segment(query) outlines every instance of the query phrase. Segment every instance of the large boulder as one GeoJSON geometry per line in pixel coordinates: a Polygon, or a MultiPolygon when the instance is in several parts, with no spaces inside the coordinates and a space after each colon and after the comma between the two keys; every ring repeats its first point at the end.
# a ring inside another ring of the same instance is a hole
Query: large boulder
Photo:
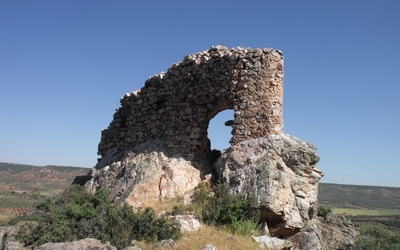
{"type": "Polygon", "coordinates": [[[178,215],[174,216],[170,216],[169,219],[180,226],[181,231],[197,231],[201,228],[201,224],[199,220],[193,215],[178,215]]]}
{"type": "Polygon", "coordinates": [[[256,236],[258,237],[253,236],[253,238],[259,245],[262,248],[277,250],[288,250],[292,249],[292,244],[291,242],[287,240],[281,239],[275,237],[271,237],[266,235],[261,235],[263,236],[256,236]]]}
{"type": "Polygon", "coordinates": [[[310,249],[317,250],[326,250],[321,242],[321,228],[320,221],[317,219],[313,219],[305,222],[305,224],[301,231],[288,238],[289,241],[292,242],[293,249],[298,250],[306,250],[310,249]]]}
{"type": "Polygon", "coordinates": [[[15,231],[15,227],[13,226],[2,226],[4,227],[0,227],[0,249],[3,250],[23,250],[32,249],[28,247],[24,247],[24,244],[20,242],[17,241],[14,236],[15,231]]]}
{"type": "Polygon", "coordinates": [[[353,225],[352,222],[343,215],[333,214],[335,213],[329,213],[326,217],[320,218],[321,222],[321,244],[325,246],[327,249],[338,250],[349,250],[354,246],[356,238],[358,234],[353,225]]]}
{"type": "Polygon", "coordinates": [[[312,145],[287,134],[280,134],[241,142],[224,151],[215,165],[216,172],[228,182],[231,192],[249,197],[256,196],[261,212],[261,221],[267,224],[270,235],[280,237],[289,237],[302,230],[306,222],[316,218],[318,207],[317,197],[319,180],[324,174],[314,165],[319,161],[319,157],[316,153],[316,148],[312,145]]]}
{"type": "Polygon", "coordinates": [[[171,157],[167,154],[164,147],[157,141],[148,141],[123,152],[112,151],[98,163],[96,167],[91,170],[89,174],[90,180],[84,185],[89,192],[94,193],[101,188],[105,188],[109,190],[112,198],[115,202],[126,202],[135,207],[139,207],[152,206],[166,198],[182,197],[188,192],[192,191],[201,181],[201,172],[188,161],[178,155],[171,157]]]}

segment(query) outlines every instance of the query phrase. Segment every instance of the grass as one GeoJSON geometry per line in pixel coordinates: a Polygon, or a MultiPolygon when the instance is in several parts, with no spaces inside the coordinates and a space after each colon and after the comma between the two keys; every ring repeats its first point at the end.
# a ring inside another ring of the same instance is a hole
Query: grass
{"type": "MultiPolygon", "coordinates": [[[[245,236],[238,233],[233,236],[231,228],[227,227],[219,228],[202,224],[202,228],[200,230],[193,232],[183,232],[183,237],[177,242],[177,250],[183,250],[202,249],[203,246],[207,244],[212,244],[219,250],[243,250],[241,249],[251,250],[260,249],[259,245],[253,240],[251,236],[245,236]]],[[[184,205],[180,202],[178,198],[170,198],[156,204],[152,208],[158,213],[162,211],[171,211],[174,206],[182,208],[184,211],[184,205]]],[[[244,228],[246,232],[255,228],[254,222],[245,222],[245,225],[237,225],[238,228],[244,228]]],[[[139,247],[144,250],[148,250],[156,248],[157,244],[147,244],[139,241],[139,247]]]]}
{"type": "MultiPolygon", "coordinates": [[[[184,250],[201,249],[204,245],[208,244],[212,244],[219,250],[260,250],[259,245],[249,236],[233,235],[228,231],[209,226],[203,226],[201,229],[195,232],[185,232],[182,238],[177,242],[177,246],[176,250],[184,250]]],[[[151,244],[147,244],[140,242],[138,246],[144,250],[152,250],[157,245],[151,244]]]]}
{"type": "Polygon", "coordinates": [[[7,224],[11,219],[15,217],[15,216],[0,214],[0,226],[4,225],[8,225],[7,224]]]}
{"type": "Polygon", "coordinates": [[[154,204],[151,206],[156,213],[159,213],[163,211],[172,211],[173,207],[176,206],[183,205],[178,201],[180,200],[176,197],[177,198],[165,198],[162,202],[158,202],[154,204]]]}

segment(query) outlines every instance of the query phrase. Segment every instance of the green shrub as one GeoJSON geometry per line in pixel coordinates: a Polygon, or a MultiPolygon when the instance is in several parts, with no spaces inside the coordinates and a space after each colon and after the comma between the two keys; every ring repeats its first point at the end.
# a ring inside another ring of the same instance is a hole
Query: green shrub
{"type": "Polygon", "coordinates": [[[210,194],[212,191],[211,187],[207,185],[203,184],[199,184],[199,186],[195,188],[193,197],[194,201],[190,208],[201,221],[203,221],[203,211],[205,207],[209,202],[211,196],[210,194]]]}
{"type": "Polygon", "coordinates": [[[375,225],[362,226],[357,237],[355,245],[352,250],[400,250],[400,235],[397,231],[392,231],[380,225],[379,226],[375,225]]]}
{"type": "Polygon", "coordinates": [[[212,188],[205,186],[200,186],[195,189],[194,196],[194,205],[193,203],[195,213],[201,220],[207,224],[211,225],[227,227],[236,233],[248,235],[257,230],[258,222],[260,215],[259,210],[256,209],[257,203],[255,197],[247,198],[243,196],[237,196],[230,193],[228,187],[227,183],[220,183],[212,188]]]}
{"type": "Polygon", "coordinates": [[[233,232],[242,235],[251,235],[258,231],[260,228],[258,221],[254,220],[246,219],[248,220],[234,221],[232,222],[231,229],[233,232]]]}
{"type": "Polygon", "coordinates": [[[333,211],[331,210],[333,209],[319,205],[318,207],[318,211],[317,215],[325,218],[327,215],[328,214],[333,211]]]}
{"type": "Polygon", "coordinates": [[[16,236],[27,245],[32,245],[36,246],[49,242],[60,242],[77,240],[90,237],[99,239],[103,242],[108,241],[118,248],[123,248],[129,245],[132,240],[143,240],[149,242],[153,242],[169,238],[176,239],[180,238],[180,230],[178,226],[169,222],[166,218],[159,218],[151,208],[139,209],[136,213],[129,204],[118,205],[111,202],[107,190],[101,189],[94,195],[87,193],[84,188],[78,185],[72,185],[57,198],[53,199],[48,199],[37,206],[40,211],[38,222],[36,225],[31,224],[23,226],[19,229],[16,236]]]}

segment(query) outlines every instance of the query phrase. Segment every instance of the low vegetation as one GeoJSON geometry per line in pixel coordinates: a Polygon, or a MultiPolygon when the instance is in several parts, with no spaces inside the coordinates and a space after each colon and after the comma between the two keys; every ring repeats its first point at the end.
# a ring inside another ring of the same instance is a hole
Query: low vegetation
{"type": "Polygon", "coordinates": [[[382,226],[387,228],[393,231],[398,231],[400,234],[400,216],[398,215],[382,216],[371,216],[359,215],[357,216],[349,216],[355,227],[360,228],[367,225],[373,225],[382,226]]]}
{"type": "Polygon", "coordinates": [[[35,210],[34,204],[42,197],[36,197],[38,198],[32,197],[31,193],[23,193],[15,192],[8,190],[0,190],[0,225],[5,225],[11,220],[18,217],[32,214],[35,210]]]}
{"type": "Polygon", "coordinates": [[[112,203],[105,189],[101,189],[94,195],[89,194],[80,185],[72,185],[56,198],[52,199],[48,199],[44,202],[39,204],[38,208],[40,212],[37,223],[32,223],[21,226],[17,233],[16,238],[27,245],[37,246],[49,242],[60,242],[77,240],[89,237],[98,239],[103,242],[108,241],[113,245],[119,248],[129,246],[132,240],[139,240],[150,242],[154,242],[165,239],[177,239],[181,236],[180,229],[177,225],[170,223],[165,217],[158,217],[151,208],[140,209],[134,212],[132,207],[125,203],[123,206],[112,203]]]}
{"type": "MultiPolygon", "coordinates": [[[[251,237],[239,234],[233,235],[231,231],[220,228],[213,226],[204,225],[199,231],[193,232],[185,232],[182,238],[178,241],[176,250],[201,249],[204,245],[208,244],[212,244],[219,250],[260,250],[259,244],[254,241],[251,237]]],[[[154,249],[147,246],[143,246],[142,250],[150,249],[154,249]]]]}
{"type": "Polygon", "coordinates": [[[333,211],[331,210],[333,209],[319,205],[318,208],[318,210],[317,215],[321,217],[326,217],[327,215],[328,214],[333,211]]]}
{"type": "Polygon", "coordinates": [[[8,163],[0,162],[0,226],[10,223],[14,223],[22,217],[26,217],[35,212],[35,203],[63,192],[72,182],[76,176],[85,176],[90,169],[85,168],[62,166],[45,166],[45,167],[21,164],[8,163]]]}
{"type": "Polygon", "coordinates": [[[193,213],[204,223],[208,225],[226,229],[234,234],[249,235],[257,233],[259,227],[258,223],[260,216],[260,211],[256,208],[257,202],[254,196],[248,198],[241,196],[230,194],[227,183],[220,183],[214,186],[200,185],[194,190],[194,200],[192,205],[180,207],[175,206],[173,210],[173,214],[178,214],[183,212],[186,210],[193,213]]]}
{"type": "Polygon", "coordinates": [[[367,225],[360,228],[358,238],[357,236],[355,247],[354,245],[353,250],[400,250],[400,231],[394,231],[387,228],[381,225],[367,225]]]}
{"type": "MultiPolygon", "coordinates": [[[[103,242],[108,241],[119,249],[130,245],[132,240],[141,241],[145,250],[155,242],[165,239],[177,239],[181,238],[180,228],[175,224],[170,223],[167,218],[157,216],[152,208],[138,209],[134,212],[133,208],[127,204],[119,205],[112,203],[106,190],[102,189],[93,195],[89,194],[80,185],[72,185],[61,194],[54,198],[50,198],[36,206],[39,211],[38,217],[31,217],[35,222],[22,225],[15,236],[26,245],[36,246],[49,242],[60,242],[77,240],[89,237],[96,238],[103,242]]],[[[197,188],[194,193],[194,203],[188,206],[182,206],[175,205],[171,213],[173,214],[184,213],[188,211],[197,215],[206,226],[195,235],[199,240],[190,241],[192,245],[206,241],[210,242],[211,238],[200,240],[201,234],[209,235],[211,230],[215,235],[224,235],[225,240],[219,238],[219,241],[226,241],[233,245],[241,245],[242,240],[236,243],[230,242],[252,234],[257,234],[259,216],[259,212],[256,208],[256,200],[252,198],[246,199],[242,197],[229,194],[228,187],[224,182],[213,187],[202,185],[197,188]]],[[[195,237],[190,233],[186,233],[186,237],[195,237]]]]}

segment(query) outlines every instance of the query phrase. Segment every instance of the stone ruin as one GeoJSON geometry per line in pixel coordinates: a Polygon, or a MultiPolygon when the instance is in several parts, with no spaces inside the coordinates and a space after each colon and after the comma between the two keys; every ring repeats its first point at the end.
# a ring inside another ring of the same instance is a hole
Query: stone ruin
{"type": "Polygon", "coordinates": [[[127,93],[121,99],[121,106],[114,115],[114,119],[108,129],[103,130],[98,153],[103,157],[111,150],[125,150],[149,140],[160,140],[170,155],[181,154],[188,160],[202,161],[211,149],[207,131],[210,120],[223,110],[234,109],[234,120],[229,123],[232,128],[231,146],[245,140],[265,137],[269,135],[282,133],[283,129],[282,107],[283,95],[283,56],[281,51],[270,49],[247,49],[243,48],[231,49],[225,47],[217,46],[206,51],[186,56],[182,62],[174,64],[166,73],[157,74],[146,81],[144,87],[131,93],[127,93]]]}
{"type": "Polygon", "coordinates": [[[221,175],[227,182],[231,192],[249,197],[255,195],[257,199],[265,234],[260,240],[265,245],[277,249],[345,249],[352,244],[355,235],[339,228],[333,233],[347,238],[344,248],[335,248],[342,243],[332,237],[323,235],[329,234],[330,226],[322,227],[317,217],[318,205],[318,181],[324,174],[315,167],[319,157],[314,146],[295,137],[283,133],[282,103],[283,99],[283,55],[279,50],[242,48],[230,49],[221,46],[217,46],[205,51],[186,56],[182,62],[172,65],[167,72],[156,75],[147,80],[144,87],[136,91],[124,95],[111,123],[107,129],[103,130],[98,152],[101,157],[95,167],[91,170],[86,178],[79,180],[89,192],[95,193],[99,188],[107,188],[114,202],[126,202],[135,207],[153,206],[167,198],[180,198],[184,203],[189,201],[195,187],[200,183],[221,175]],[[234,109],[234,119],[226,122],[232,129],[231,147],[216,154],[211,150],[207,132],[210,120],[220,112],[227,109],[234,109]],[[281,247],[274,247],[279,243],[281,247]]]}

